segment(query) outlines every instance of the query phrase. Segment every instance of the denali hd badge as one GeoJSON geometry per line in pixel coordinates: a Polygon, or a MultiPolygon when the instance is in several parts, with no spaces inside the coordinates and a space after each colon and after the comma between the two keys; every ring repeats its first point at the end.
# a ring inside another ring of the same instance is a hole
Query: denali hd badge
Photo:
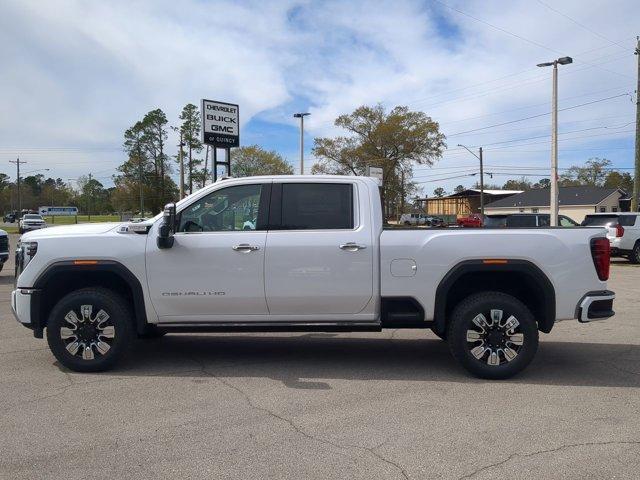
{"type": "Polygon", "coordinates": [[[162,296],[223,296],[227,293],[223,291],[214,292],[210,291],[188,291],[184,292],[162,292],[162,296]]]}

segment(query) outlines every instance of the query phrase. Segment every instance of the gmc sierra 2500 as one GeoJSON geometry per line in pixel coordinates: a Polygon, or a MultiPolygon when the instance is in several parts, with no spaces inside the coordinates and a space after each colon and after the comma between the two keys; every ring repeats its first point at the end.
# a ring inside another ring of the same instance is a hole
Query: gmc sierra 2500
{"type": "Polygon", "coordinates": [[[12,306],[17,319],[41,339],[45,330],[51,351],[62,365],[79,372],[110,369],[131,347],[135,339],[175,332],[210,331],[379,331],[383,328],[429,328],[449,343],[452,354],[472,374],[486,378],[506,378],[522,370],[535,357],[539,331],[549,333],[557,320],[574,319],[584,322],[612,317],[613,292],[606,290],[610,247],[603,228],[384,230],[378,188],[371,178],[338,176],[277,176],[229,179],[215,183],[166,208],[163,214],[143,223],[95,224],[54,227],[24,234],[16,252],[16,288],[12,293],[12,306]]]}

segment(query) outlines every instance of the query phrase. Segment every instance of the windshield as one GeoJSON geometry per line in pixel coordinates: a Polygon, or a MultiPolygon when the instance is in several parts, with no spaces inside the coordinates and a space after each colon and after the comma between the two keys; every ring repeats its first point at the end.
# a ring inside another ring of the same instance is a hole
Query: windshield
{"type": "Polygon", "coordinates": [[[27,219],[42,220],[42,218],[40,215],[28,214],[23,216],[25,217],[23,218],[27,219]]]}
{"type": "Polygon", "coordinates": [[[618,215],[587,215],[582,223],[582,226],[605,226],[612,223],[617,223],[618,219],[618,215]]]}

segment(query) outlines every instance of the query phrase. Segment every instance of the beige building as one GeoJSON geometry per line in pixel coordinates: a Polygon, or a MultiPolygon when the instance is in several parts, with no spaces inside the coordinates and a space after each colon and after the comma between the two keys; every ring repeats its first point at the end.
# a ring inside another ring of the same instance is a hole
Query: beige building
{"type": "MultiPolygon", "coordinates": [[[[559,212],[571,218],[580,224],[587,214],[596,213],[615,212],[622,211],[621,206],[627,204],[623,201],[626,197],[625,192],[619,189],[582,186],[578,187],[559,187],[559,212]]],[[[530,213],[550,213],[550,189],[533,189],[491,203],[485,206],[485,214],[530,213]]]]}

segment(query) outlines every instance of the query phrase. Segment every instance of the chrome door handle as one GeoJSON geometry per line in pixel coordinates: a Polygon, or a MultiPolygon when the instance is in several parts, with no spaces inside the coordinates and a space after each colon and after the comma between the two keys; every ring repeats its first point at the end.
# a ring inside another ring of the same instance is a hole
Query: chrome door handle
{"type": "Polygon", "coordinates": [[[338,247],[343,250],[352,251],[356,251],[361,250],[366,248],[366,246],[357,244],[354,242],[348,242],[344,244],[342,244],[338,247]]]}
{"type": "Polygon", "coordinates": [[[233,251],[248,252],[255,251],[259,250],[259,248],[261,247],[247,244],[240,244],[232,247],[233,251]]]}

